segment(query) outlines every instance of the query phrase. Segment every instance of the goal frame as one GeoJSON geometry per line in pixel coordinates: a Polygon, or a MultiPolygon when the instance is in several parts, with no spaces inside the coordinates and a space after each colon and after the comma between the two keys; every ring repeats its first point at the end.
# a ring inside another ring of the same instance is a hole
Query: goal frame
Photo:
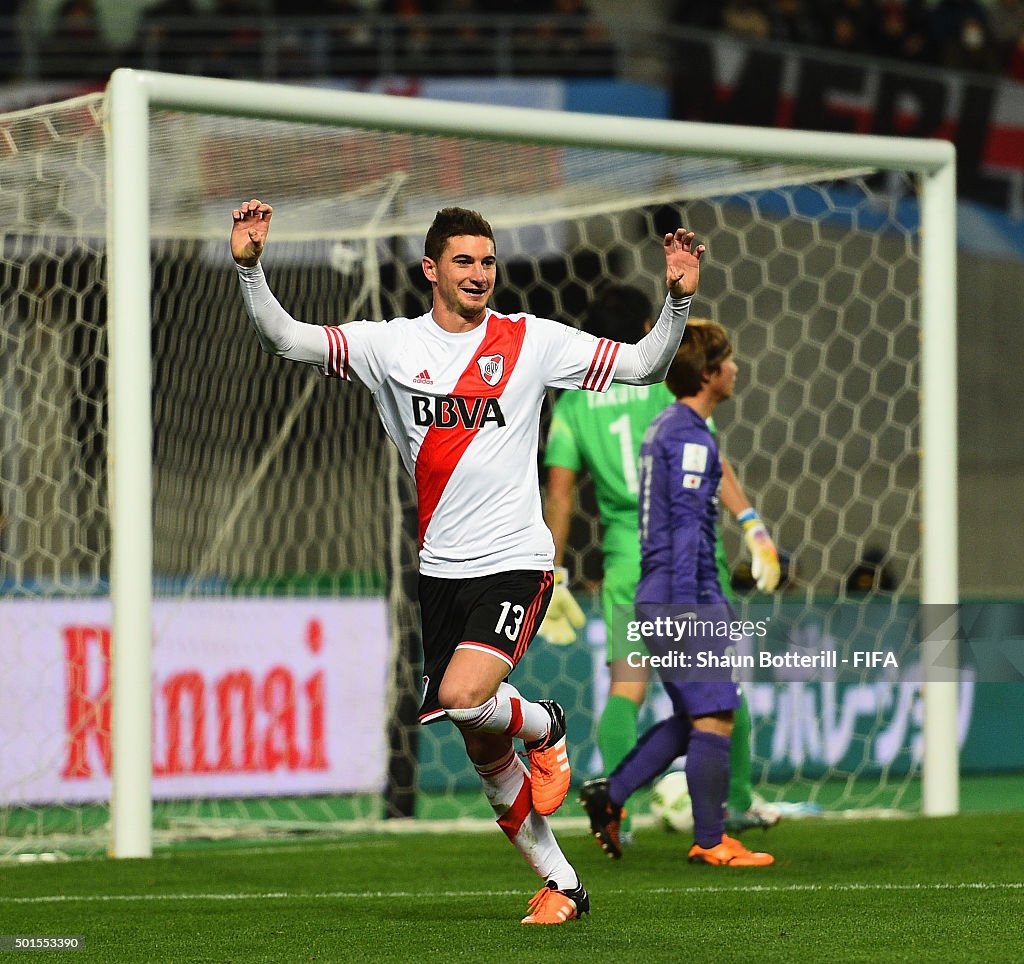
{"type": "MultiPolygon", "coordinates": [[[[496,106],[469,113],[448,102],[121,69],[112,73],[107,89],[107,135],[110,446],[109,494],[111,527],[112,713],[111,855],[119,859],[152,856],[151,670],[153,549],[152,534],[152,423],[150,205],[149,147],[149,113],[154,109],[445,135],[585,148],[632,150],[780,162],[817,162],[913,172],[916,180],[920,209],[921,300],[921,603],[951,605],[958,602],[956,331],[956,148],[947,141],[731,126],[496,106]]],[[[924,703],[923,811],[927,815],[949,815],[959,811],[956,679],[926,672],[924,703]]],[[[950,632],[941,645],[947,666],[956,635],[950,632]]]]}

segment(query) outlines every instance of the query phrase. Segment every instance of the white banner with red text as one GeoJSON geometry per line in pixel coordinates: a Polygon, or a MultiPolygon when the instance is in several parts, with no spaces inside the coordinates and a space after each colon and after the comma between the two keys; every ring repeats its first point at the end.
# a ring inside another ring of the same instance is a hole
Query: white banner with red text
{"type": "MultiPolygon", "coordinates": [[[[153,607],[152,690],[153,795],[155,799],[377,792],[383,787],[386,764],[387,689],[391,650],[385,601],[379,598],[325,599],[282,599],[156,600],[153,607]]],[[[109,797],[112,752],[110,684],[111,614],[109,599],[49,601],[21,600],[0,602],[0,701],[5,719],[0,742],[0,804],[93,801],[109,797]]]]}

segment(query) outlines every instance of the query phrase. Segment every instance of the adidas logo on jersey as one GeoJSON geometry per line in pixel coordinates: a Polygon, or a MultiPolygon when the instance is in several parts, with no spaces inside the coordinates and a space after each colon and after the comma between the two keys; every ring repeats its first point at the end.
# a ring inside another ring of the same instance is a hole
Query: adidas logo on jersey
{"type": "Polygon", "coordinates": [[[419,426],[434,426],[445,429],[460,427],[467,429],[479,429],[490,422],[502,428],[507,424],[497,399],[492,397],[484,398],[479,397],[445,396],[437,397],[412,395],[414,423],[419,426]]]}
{"type": "Polygon", "coordinates": [[[428,370],[424,369],[413,379],[413,383],[432,385],[433,382],[429,374],[428,370]]]}

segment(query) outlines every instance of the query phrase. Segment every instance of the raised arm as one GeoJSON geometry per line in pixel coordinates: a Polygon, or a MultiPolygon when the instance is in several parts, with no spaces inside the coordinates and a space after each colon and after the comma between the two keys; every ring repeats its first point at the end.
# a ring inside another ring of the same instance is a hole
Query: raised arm
{"type": "Polygon", "coordinates": [[[325,338],[322,327],[297,322],[280,304],[271,292],[259,261],[267,241],[273,211],[272,206],[253,198],[232,212],[233,224],[230,239],[231,252],[235,262],[244,303],[264,351],[294,360],[320,365],[325,361],[325,338]]]}
{"type": "Polygon", "coordinates": [[[645,385],[663,381],[683,335],[692,297],[698,287],[700,261],[705,251],[705,245],[695,243],[695,233],[679,228],[674,234],[665,234],[663,241],[666,264],[666,283],[668,295],[657,322],[648,334],[635,345],[622,344],[618,353],[613,381],[626,384],[645,385]]]}

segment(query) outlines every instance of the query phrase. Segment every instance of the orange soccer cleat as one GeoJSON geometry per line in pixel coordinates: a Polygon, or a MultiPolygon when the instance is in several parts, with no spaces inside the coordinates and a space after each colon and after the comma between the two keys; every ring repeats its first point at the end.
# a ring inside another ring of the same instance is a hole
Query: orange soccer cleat
{"type": "Polygon", "coordinates": [[[551,725],[547,737],[543,740],[525,744],[531,775],[531,799],[534,810],[539,814],[545,816],[552,814],[560,807],[570,788],[571,771],[566,748],[566,727],[564,710],[558,703],[548,700],[539,700],[551,716],[551,725]]]}
{"type": "Polygon", "coordinates": [[[530,899],[529,906],[530,913],[522,919],[521,924],[561,924],[589,913],[589,897],[581,883],[575,890],[563,891],[558,889],[554,881],[549,881],[530,899]]]}
{"type": "Polygon", "coordinates": [[[703,848],[694,843],[689,852],[689,862],[719,866],[746,867],[768,866],[774,863],[774,857],[767,853],[750,851],[742,845],[740,841],[727,835],[723,835],[720,843],[710,848],[703,848]]]}

